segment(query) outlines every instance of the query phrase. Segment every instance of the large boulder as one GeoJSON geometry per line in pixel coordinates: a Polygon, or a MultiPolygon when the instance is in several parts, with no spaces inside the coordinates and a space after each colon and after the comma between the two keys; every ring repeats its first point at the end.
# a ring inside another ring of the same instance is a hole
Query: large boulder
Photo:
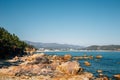
{"type": "Polygon", "coordinates": [[[73,74],[73,75],[78,73],[78,72],[80,68],[79,63],[76,61],[69,61],[67,62],[60,64],[62,65],[57,66],[56,70],[57,70],[64,73],[69,74],[73,74]]]}

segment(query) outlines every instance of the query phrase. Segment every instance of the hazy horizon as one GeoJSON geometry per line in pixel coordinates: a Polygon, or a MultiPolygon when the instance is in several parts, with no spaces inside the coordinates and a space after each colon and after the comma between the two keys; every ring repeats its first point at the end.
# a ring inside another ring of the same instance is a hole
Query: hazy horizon
{"type": "MultiPolygon", "coordinates": [[[[116,45],[120,45],[118,44],[105,44],[101,45],[103,44],[97,45],[97,44],[85,45],[73,44],[66,43],[62,43],[52,42],[52,44],[61,44],[72,45],[84,47],[93,46],[103,46],[116,45]]],[[[31,41],[29,42],[40,43],[45,43],[49,44],[49,42],[43,42],[37,41],[39,42],[35,41],[31,41]]],[[[28,40],[22,40],[25,41],[30,41],[28,40]]]]}
{"type": "Polygon", "coordinates": [[[11,33],[15,33],[21,40],[26,40],[35,42],[52,43],[67,44],[71,44],[83,46],[96,45],[120,45],[120,36],[119,38],[120,30],[120,0],[0,0],[0,27],[4,27],[6,29],[11,33]]]}

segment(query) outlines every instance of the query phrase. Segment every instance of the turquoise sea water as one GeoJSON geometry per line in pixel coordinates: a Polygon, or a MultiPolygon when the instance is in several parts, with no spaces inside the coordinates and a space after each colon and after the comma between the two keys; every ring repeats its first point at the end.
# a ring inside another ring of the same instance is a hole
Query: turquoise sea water
{"type": "Polygon", "coordinates": [[[120,74],[120,52],[45,52],[45,54],[53,54],[51,55],[55,54],[58,55],[71,54],[73,56],[83,56],[84,54],[89,55],[98,56],[96,55],[101,55],[104,57],[101,59],[97,59],[95,58],[91,60],[79,60],[80,64],[80,66],[84,68],[85,71],[91,72],[96,76],[99,74],[95,71],[99,70],[103,70],[103,74],[109,76],[107,77],[111,77],[116,74],[120,74]],[[89,61],[91,64],[92,65],[88,67],[84,65],[84,61],[89,61]]]}

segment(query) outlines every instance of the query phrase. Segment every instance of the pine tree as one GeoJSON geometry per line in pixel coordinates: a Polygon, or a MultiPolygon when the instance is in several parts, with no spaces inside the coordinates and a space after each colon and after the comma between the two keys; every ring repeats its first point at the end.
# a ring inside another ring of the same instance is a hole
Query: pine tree
{"type": "Polygon", "coordinates": [[[25,47],[29,47],[29,45],[25,43],[25,42],[20,40],[19,37],[14,34],[9,33],[7,30],[2,27],[0,27],[0,58],[12,57],[16,55],[21,55],[22,52],[23,54],[23,52],[25,48],[25,47]]]}

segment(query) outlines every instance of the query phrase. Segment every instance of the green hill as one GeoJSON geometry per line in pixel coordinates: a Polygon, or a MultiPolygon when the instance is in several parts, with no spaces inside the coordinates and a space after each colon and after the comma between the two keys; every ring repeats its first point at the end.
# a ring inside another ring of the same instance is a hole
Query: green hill
{"type": "Polygon", "coordinates": [[[90,46],[83,49],[88,50],[109,50],[120,51],[120,45],[102,45],[104,46],[92,45],[94,46],[90,46]]]}
{"type": "Polygon", "coordinates": [[[30,46],[27,44],[23,41],[22,41],[14,34],[9,33],[7,30],[2,27],[0,27],[0,58],[10,58],[15,56],[17,56],[15,55],[20,56],[24,54],[23,50],[24,52],[25,47],[26,47],[30,46]]]}

